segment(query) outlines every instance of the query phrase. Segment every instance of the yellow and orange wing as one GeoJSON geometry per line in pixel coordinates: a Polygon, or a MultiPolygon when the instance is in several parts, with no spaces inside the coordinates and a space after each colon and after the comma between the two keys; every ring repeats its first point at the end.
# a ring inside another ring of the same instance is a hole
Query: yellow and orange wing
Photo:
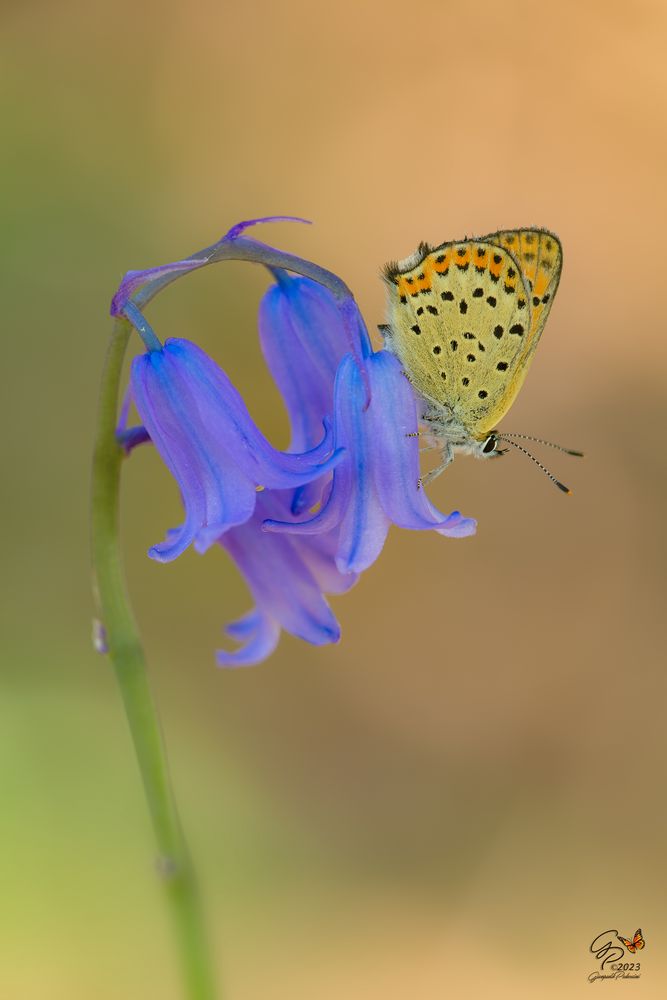
{"type": "Polygon", "coordinates": [[[559,238],[549,230],[531,229],[508,230],[489,235],[485,239],[502,247],[516,260],[522,277],[529,293],[530,323],[528,332],[523,342],[523,348],[514,369],[514,376],[507,395],[505,410],[496,417],[497,421],[509,409],[522,385],[543,331],[557,291],[562,270],[562,248],[559,238]]]}
{"type": "Polygon", "coordinates": [[[553,301],[561,270],[562,255],[558,238],[544,230],[501,231],[484,237],[446,243],[434,249],[423,243],[413,256],[397,264],[388,264],[383,273],[389,289],[389,324],[384,330],[386,347],[398,356],[416,391],[430,402],[448,408],[474,437],[481,441],[509,409],[521,387],[553,301]]]}

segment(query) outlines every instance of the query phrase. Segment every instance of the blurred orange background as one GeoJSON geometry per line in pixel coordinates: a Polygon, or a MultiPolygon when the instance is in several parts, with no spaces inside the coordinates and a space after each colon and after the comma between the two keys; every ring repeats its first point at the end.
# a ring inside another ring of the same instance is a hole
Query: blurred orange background
{"type": "MultiPolygon", "coordinates": [[[[665,508],[664,416],[665,380],[664,261],[667,7],[657,0],[535,3],[305,3],[5,3],[0,14],[0,92],[5,130],[1,160],[5,399],[3,666],[0,717],[2,999],[180,998],[168,922],[152,867],[153,842],[122,708],[109,664],[91,651],[87,520],[89,461],[111,295],[125,270],[171,261],[212,242],[238,220],[281,212],[309,217],[315,226],[275,225],[258,235],[334,270],[353,288],[371,330],[385,318],[380,265],[429,243],[510,227],[544,225],[562,237],[565,264],[558,297],[524,389],[503,426],[585,450],[584,462],[549,453],[552,470],[575,490],[568,500],[518,455],[489,465],[461,457],[429,490],[436,505],[478,517],[478,536],[462,541],[393,530],[382,556],[354,590],[332,602],[345,634],[339,646],[317,650],[287,636],[269,663],[236,673],[215,669],[222,624],[248,608],[245,586],[222,551],[158,566],[145,553],[181,517],[176,489],[150,448],[135,453],[124,470],[123,521],[128,580],[144,637],[180,806],[204,891],[221,979],[232,1000],[398,1000],[407,997],[587,997],[591,939],[605,928],[645,932],[641,981],[612,988],[661,998],[667,989],[664,622],[665,508]]],[[[158,335],[195,338],[233,375],[259,424],[279,447],[287,444],[286,418],[259,356],[255,311],[268,279],[260,269],[233,262],[196,273],[169,289],[150,310],[158,335]]]]}

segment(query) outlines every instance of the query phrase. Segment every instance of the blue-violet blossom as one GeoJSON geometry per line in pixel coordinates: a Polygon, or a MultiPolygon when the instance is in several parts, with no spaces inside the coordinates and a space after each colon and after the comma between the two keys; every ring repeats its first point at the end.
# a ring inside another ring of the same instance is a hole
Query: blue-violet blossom
{"type": "MultiPolygon", "coordinates": [[[[217,541],[229,553],[244,576],[257,606],[226,631],[242,645],[236,652],[217,652],[220,665],[239,666],[258,662],[273,652],[282,629],[315,645],[338,641],[341,631],[324,595],[345,592],[379,555],[391,523],[411,529],[429,529],[454,538],[475,532],[475,522],[455,512],[446,516],[435,509],[419,484],[418,414],[415,399],[395,357],[384,351],[373,352],[363,320],[351,296],[343,301],[316,280],[291,275],[266,258],[280,253],[255,242],[258,260],[268,264],[276,280],[261,302],[259,313],[260,341],[264,357],[287,406],[291,429],[289,452],[276,451],[254,424],[241,397],[224,372],[193,343],[183,340],[157,341],[135,304],[147,282],[157,287],[210,261],[204,252],[184,261],[145,272],[130,272],[115,297],[112,311],[130,318],[151,348],[132,362],[131,395],[146,429],[124,432],[128,441],[151,439],[180,486],[186,522],[148,553],[163,562],[177,557],[191,542],[200,553],[217,541]]],[[[239,224],[211,250],[237,239],[248,224],[239,224]]],[[[281,255],[313,273],[315,266],[281,255]]]]}
{"type": "Polygon", "coordinates": [[[180,487],[186,518],[181,530],[171,533],[167,541],[152,547],[149,554],[160,561],[169,561],[177,557],[193,542],[198,552],[205,552],[228,528],[247,522],[254,513],[258,487],[280,489],[301,486],[324,472],[343,456],[339,452],[332,455],[332,437],[329,431],[315,448],[303,454],[287,454],[274,449],[254,424],[240,395],[224,372],[195,344],[183,339],[170,339],[162,347],[134,358],[131,374],[132,396],[147,433],[180,487]]]}
{"type": "Polygon", "coordinates": [[[266,530],[308,534],[338,529],[340,533],[335,559],[340,572],[360,572],[369,567],[379,555],[391,523],[410,529],[431,529],[450,537],[463,537],[475,533],[476,522],[456,512],[445,516],[435,509],[420,486],[416,405],[412,391],[394,356],[384,350],[370,354],[365,360],[371,395],[370,403],[366,405],[366,390],[360,370],[349,353],[343,358],[336,375],[334,419],[336,446],[345,449],[345,457],[334,471],[331,490],[322,510],[310,519],[298,521],[266,521],[266,530]]]}

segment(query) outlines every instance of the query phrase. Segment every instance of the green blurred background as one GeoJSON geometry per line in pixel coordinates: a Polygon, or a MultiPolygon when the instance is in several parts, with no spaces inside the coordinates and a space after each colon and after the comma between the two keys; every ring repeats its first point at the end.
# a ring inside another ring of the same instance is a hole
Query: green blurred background
{"type": "MultiPolygon", "coordinates": [[[[641,981],[600,987],[663,997],[667,990],[664,623],[665,155],[667,9],[660,0],[536,3],[376,3],[88,3],[4,2],[0,14],[2,253],[5,418],[3,655],[0,704],[0,998],[179,999],[169,926],[151,864],[153,843],[129,737],[109,664],[91,651],[87,516],[89,463],[111,295],[125,270],[170,261],[210,243],[240,219],[276,213],[306,215],[316,226],[276,225],[260,236],[335,270],[353,287],[371,329],[385,317],[379,266],[428,242],[534,223],[554,229],[564,242],[565,267],[557,301],[528,380],[504,427],[549,438],[588,453],[584,462],[548,454],[554,472],[576,490],[568,500],[518,456],[491,465],[462,458],[429,489],[435,503],[479,518],[478,537],[460,541],[394,530],[381,558],[350,594],[332,601],[345,635],[339,646],[316,650],[286,636],[270,662],[236,674],[215,669],[222,624],[249,607],[244,586],[222,551],[164,566],[147,560],[146,551],[180,516],[177,491],[149,448],[132,455],[123,475],[123,526],[128,578],[144,637],[182,812],[203,885],[220,974],[232,1000],[397,1000],[412,997],[573,997],[588,995],[592,937],[607,927],[645,934],[641,981]]],[[[255,309],[268,280],[258,267],[228,263],[192,275],[167,291],[149,313],[160,335],[196,338],[230,373],[274,443],[287,444],[286,419],[259,357],[255,309]]]]}

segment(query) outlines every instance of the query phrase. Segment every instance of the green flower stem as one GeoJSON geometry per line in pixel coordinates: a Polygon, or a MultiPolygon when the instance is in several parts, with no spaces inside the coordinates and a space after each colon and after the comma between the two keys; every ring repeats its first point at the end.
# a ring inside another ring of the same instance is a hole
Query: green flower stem
{"type": "Polygon", "coordinates": [[[119,542],[119,487],[123,452],[116,439],[116,431],[120,381],[124,357],[132,327],[124,318],[115,321],[102,379],[98,432],[93,461],[92,490],[92,546],[94,585],[103,632],[121,693],[143,782],[159,853],[157,867],[163,880],[173,916],[188,1000],[213,1000],[215,993],[214,976],[205,932],[203,915],[192,865],[181,827],[168,770],[165,745],[148,681],[145,659],[125,589],[119,542]]]}

